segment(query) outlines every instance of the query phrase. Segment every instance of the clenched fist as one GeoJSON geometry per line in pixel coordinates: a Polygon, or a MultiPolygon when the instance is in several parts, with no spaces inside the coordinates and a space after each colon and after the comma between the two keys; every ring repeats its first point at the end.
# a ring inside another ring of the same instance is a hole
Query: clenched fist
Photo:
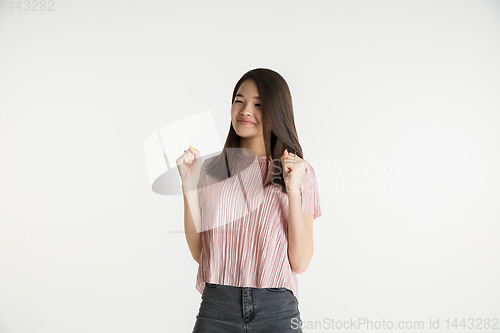
{"type": "Polygon", "coordinates": [[[283,167],[283,175],[288,194],[291,192],[296,192],[300,193],[301,186],[301,182],[307,166],[307,162],[295,154],[290,154],[286,148],[281,158],[281,162],[283,167]]]}
{"type": "Polygon", "coordinates": [[[176,161],[177,166],[182,182],[182,187],[184,191],[197,189],[197,183],[201,168],[201,156],[198,150],[190,146],[176,161]]]}

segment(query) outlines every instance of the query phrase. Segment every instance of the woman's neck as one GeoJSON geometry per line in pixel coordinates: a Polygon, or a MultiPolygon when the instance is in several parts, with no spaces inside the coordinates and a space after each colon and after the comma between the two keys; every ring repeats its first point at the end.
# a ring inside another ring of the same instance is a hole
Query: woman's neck
{"type": "MultiPolygon", "coordinates": [[[[256,155],[257,157],[261,157],[266,155],[266,152],[264,143],[263,136],[258,136],[256,137],[246,138],[240,137],[240,148],[244,148],[252,150],[256,155]]],[[[248,152],[244,149],[242,149],[240,153],[241,154],[245,156],[248,156],[248,152]]]]}

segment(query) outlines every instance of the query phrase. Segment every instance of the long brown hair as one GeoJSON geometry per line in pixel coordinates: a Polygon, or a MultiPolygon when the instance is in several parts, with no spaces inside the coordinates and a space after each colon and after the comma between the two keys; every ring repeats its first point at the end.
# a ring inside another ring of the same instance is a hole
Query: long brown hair
{"type": "MultiPolygon", "coordinates": [[[[266,170],[265,175],[269,175],[269,161],[272,161],[272,179],[264,176],[263,187],[274,185],[281,186],[282,191],[286,193],[280,157],[287,148],[289,153],[294,152],[298,157],[303,158],[302,149],[298,139],[294,119],[292,97],[288,85],[283,77],[275,71],[265,68],[256,68],[245,73],[236,84],[233,91],[231,105],[234,103],[236,93],[243,82],[248,79],[253,79],[257,85],[260,98],[263,134],[266,153],[266,170]]],[[[207,167],[206,173],[220,181],[231,177],[230,165],[232,166],[237,157],[238,149],[226,149],[230,148],[240,148],[240,136],[236,133],[231,121],[229,132],[222,152],[213,159],[207,167]]]]}

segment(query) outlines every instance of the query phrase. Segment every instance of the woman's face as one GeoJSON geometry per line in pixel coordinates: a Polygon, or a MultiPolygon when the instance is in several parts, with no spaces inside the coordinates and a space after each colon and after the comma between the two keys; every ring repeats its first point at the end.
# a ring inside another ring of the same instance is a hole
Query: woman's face
{"type": "Polygon", "coordinates": [[[239,87],[231,108],[231,118],[233,127],[238,135],[246,138],[258,136],[262,136],[263,132],[261,118],[260,98],[257,86],[253,79],[247,79],[239,87]],[[251,123],[251,124],[240,122],[243,118],[251,123]]]}

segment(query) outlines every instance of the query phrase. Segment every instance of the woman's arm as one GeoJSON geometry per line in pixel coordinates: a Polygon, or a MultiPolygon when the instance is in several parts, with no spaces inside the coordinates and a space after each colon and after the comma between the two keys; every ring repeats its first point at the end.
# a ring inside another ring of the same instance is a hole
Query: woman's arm
{"type": "Polygon", "coordinates": [[[313,238],[313,224],[314,214],[304,213],[302,205],[302,197],[301,192],[306,190],[308,183],[305,176],[308,163],[294,153],[289,154],[286,148],[281,157],[283,174],[289,201],[288,231],[288,255],[291,266],[295,273],[299,274],[305,271],[308,267],[314,251],[313,238]],[[302,183],[306,184],[306,189],[302,189],[302,183]]]}
{"type": "Polygon", "coordinates": [[[288,193],[289,203],[288,230],[288,254],[291,266],[295,273],[299,274],[305,271],[308,267],[314,251],[313,236],[313,220],[314,214],[307,214],[303,213],[300,190],[295,190],[291,189],[288,193]]]}
{"type": "Polygon", "coordinates": [[[184,209],[184,224],[185,236],[191,253],[194,260],[198,263],[200,262],[201,252],[202,248],[201,233],[201,216],[198,199],[198,190],[196,189],[185,191],[183,187],[184,209]]]}

